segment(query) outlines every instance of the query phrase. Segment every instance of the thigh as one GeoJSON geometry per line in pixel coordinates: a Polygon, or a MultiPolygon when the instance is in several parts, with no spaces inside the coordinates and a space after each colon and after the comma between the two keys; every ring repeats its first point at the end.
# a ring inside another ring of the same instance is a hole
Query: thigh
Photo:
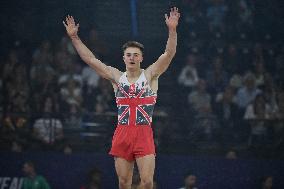
{"type": "Polygon", "coordinates": [[[150,154],[142,157],[136,158],[136,161],[139,172],[141,179],[146,178],[148,178],[153,179],[155,167],[155,156],[154,154],[150,154]]]}
{"type": "Polygon", "coordinates": [[[132,179],[134,165],[134,161],[128,161],[124,159],[119,157],[116,157],[114,158],[115,162],[115,167],[117,174],[120,180],[121,179],[132,179]]]}

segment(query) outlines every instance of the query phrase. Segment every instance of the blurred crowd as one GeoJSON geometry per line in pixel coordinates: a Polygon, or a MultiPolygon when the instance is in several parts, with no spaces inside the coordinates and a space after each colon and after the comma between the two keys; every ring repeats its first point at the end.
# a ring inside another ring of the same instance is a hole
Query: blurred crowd
{"type": "MultiPolygon", "coordinates": [[[[175,91],[178,111],[173,112],[176,118],[182,115],[182,119],[177,119],[179,127],[179,135],[172,134],[173,139],[180,139],[193,145],[200,141],[207,141],[211,144],[215,142],[224,150],[241,145],[252,151],[266,153],[271,150],[274,157],[280,155],[283,148],[283,94],[283,79],[284,47],[281,39],[273,29],[277,24],[273,25],[269,20],[278,20],[276,8],[274,13],[271,8],[273,5],[268,6],[265,13],[260,14],[261,3],[252,1],[240,0],[235,1],[215,0],[206,1],[182,0],[183,10],[183,18],[181,47],[184,57],[175,64],[182,65],[175,73],[178,87],[175,91]]],[[[187,145],[188,150],[191,145],[187,145]]]]}
{"type": "MultiPolygon", "coordinates": [[[[160,102],[155,111],[157,117],[154,123],[155,137],[158,150],[170,151],[182,147],[185,154],[193,146],[198,146],[200,142],[214,144],[225,151],[245,145],[245,149],[252,149],[256,152],[273,152],[271,156],[276,157],[282,155],[284,134],[283,124],[284,110],[283,74],[284,68],[284,47],[276,33],[271,28],[259,30],[261,24],[269,27],[274,17],[273,11],[259,15],[257,10],[258,2],[243,0],[228,1],[222,0],[210,0],[206,1],[190,0],[182,0],[181,4],[182,10],[182,21],[179,34],[179,56],[173,61],[174,71],[169,70],[173,74],[162,81],[165,88],[160,89],[167,92],[170,97],[170,106],[162,103],[166,97],[164,92],[159,95],[160,102]],[[262,21],[262,17],[268,18],[262,21]]],[[[89,117],[100,115],[105,116],[104,120],[110,120],[106,117],[115,115],[116,109],[112,87],[110,83],[99,76],[89,67],[81,61],[68,38],[64,36],[56,43],[44,39],[36,48],[29,49],[16,43],[9,51],[1,64],[0,92],[0,149],[18,152],[29,150],[57,150],[72,154],[72,146],[65,130],[82,127],[82,123],[89,117]]],[[[84,39],[87,45],[98,58],[111,65],[110,61],[112,56],[105,41],[100,37],[96,28],[92,28],[84,39]]],[[[110,121],[111,127],[115,127],[115,121],[110,121]]]]}
{"type": "MultiPolygon", "coordinates": [[[[74,50],[68,38],[63,36],[59,44],[54,45],[48,40],[44,40],[38,48],[34,49],[30,57],[26,57],[26,49],[22,47],[20,48],[11,49],[1,67],[1,147],[6,148],[11,148],[15,150],[19,148],[40,149],[46,149],[61,148],[66,144],[63,129],[81,127],[83,113],[90,113],[99,114],[115,111],[112,86],[106,81],[101,78],[89,67],[81,62],[74,50]]],[[[88,42],[90,49],[95,48],[99,55],[102,45],[97,44],[96,31],[91,29],[88,42]],[[93,47],[92,42],[98,45],[98,47],[93,47]]]]}

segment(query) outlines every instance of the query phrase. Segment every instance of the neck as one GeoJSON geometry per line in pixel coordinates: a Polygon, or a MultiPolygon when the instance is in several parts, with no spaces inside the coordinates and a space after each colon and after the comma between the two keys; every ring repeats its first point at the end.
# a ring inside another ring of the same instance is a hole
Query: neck
{"type": "Polygon", "coordinates": [[[132,78],[139,77],[142,71],[142,70],[140,67],[139,69],[131,70],[127,69],[126,72],[127,77],[132,78]]]}

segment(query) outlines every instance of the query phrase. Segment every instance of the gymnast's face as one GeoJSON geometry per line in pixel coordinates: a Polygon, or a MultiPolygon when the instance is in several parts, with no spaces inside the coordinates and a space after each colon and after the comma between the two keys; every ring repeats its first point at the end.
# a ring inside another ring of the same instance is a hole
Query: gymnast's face
{"type": "Polygon", "coordinates": [[[129,47],[127,48],[126,48],[124,52],[123,59],[127,69],[136,69],[140,68],[140,65],[143,60],[143,58],[142,53],[140,49],[135,47],[129,47]]]}

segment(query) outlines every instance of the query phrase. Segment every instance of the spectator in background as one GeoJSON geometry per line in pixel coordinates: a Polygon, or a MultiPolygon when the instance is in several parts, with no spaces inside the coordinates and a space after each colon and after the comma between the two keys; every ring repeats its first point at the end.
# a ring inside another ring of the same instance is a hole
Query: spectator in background
{"type": "Polygon", "coordinates": [[[13,141],[11,147],[11,152],[19,153],[23,152],[23,148],[22,144],[16,141],[13,141]]]}
{"type": "Polygon", "coordinates": [[[99,89],[100,93],[96,96],[96,101],[104,106],[104,112],[115,111],[115,106],[113,98],[112,93],[113,90],[111,85],[107,80],[101,79],[100,78],[99,85],[99,89]]]}
{"type": "MultiPolygon", "coordinates": [[[[4,88],[3,84],[4,86],[3,81],[4,83],[3,79],[3,75],[0,75],[0,119],[1,121],[3,117],[4,107],[4,88]]],[[[2,68],[0,65],[0,69],[2,68]]]]}
{"type": "Polygon", "coordinates": [[[189,108],[190,107],[192,111],[193,112],[189,112],[196,116],[194,116],[194,124],[193,128],[196,133],[195,135],[202,139],[208,140],[212,140],[211,139],[216,129],[216,121],[214,116],[212,113],[211,96],[206,90],[206,81],[201,79],[200,79],[198,83],[197,88],[190,93],[188,97],[189,108]]]}
{"type": "Polygon", "coordinates": [[[211,108],[211,96],[206,90],[207,84],[205,80],[201,79],[198,82],[196,89],[191,92],[188,96],[188,99],[189,107],[191,107],[195,113],[200,114],[204,114],[211,113],[212,109],[211,108]]]}
{"type": "Polygon", "coordinates": [[[276,101],[277,103],[277,110],[274,115],[275,122],[274,129],[274,142],[276,147],[281,149],[277,150],[281,153],[281,150],[283,153],[284,139],[284,93],[283,88],[277,95],[276,101]]]}
{"type": "Polygon", "coordinates": [[[60,94],[60,103],[61,111],[65,112],[69,109],[65,107],[67,107],[74,103],[75,104],[79,106],[81,106],[83,100],[82,97],[83,81],[81,73],[81,66],[72,59],[68,66],[67,67],[65,63],[65,70],[61,70],[65,72],[63,72],[58,79],[58,83],[60,94]]]}
{"type": "Polygon", "coordinates": [[[88,112],[104,112],[102,104],[97,104],[95,98],[93,97],[97,95],[101,92],[98,91],[100,82],[101,82],[101,77],[95,72],[93,70],[90,66],[86,66],[82,69],[82,73],[81,73],[83,81],[83,89],[82,93],[84,101],[83,102],[83,109],[88,112]],[[98,106],[98,108],[95,107],[98,106]],[[98,110],[98,111],[96,110],[97,108],[98,110]]]}
{"type": "Polygon", "coordinates": [[[237,25],[238,29],[242,31],[242,30],[246,30],[246,31],[251,29],[253,22],[253,15],[252,8],[251,4],[249,0],[238,0],[237,3],[237,14],[238,16],[237,21],[237,25]]]}
{"type": "Polygon", "coordinates": [[[182,1],[182,5],[184,12],[184,17],[185,23],[187,28],[190,28],[191,31],[200,31],[204,27],[206,19],[205,18],[204,10],[204,6],[202,6],[202,2],[198,0],[184,0],[182,1]]]}
{"type": "MultiPolygon", "coordinates": [[[[4,98],[5,100],[4,102],[5,104],[3,108],[4,112],[3,119],[1,130],[3,136],[2,140],[8,143],[8,146],[13,145],[13,142],[17,142],[19,145],[23,146],[28,143],[29,135],[29,124],[28,119],[29,107],[28,102],[29,94],[29,89],[27,73],[25,64],[17,64],[19,65],[14,65],[13,70],[9,65],[6,71],[13,75],[7,75],[4,85],[5,88],[3,92],[5,92],[4,98]]],[[[11,55],[14,62],[16,62],[16,54],[11,55]]]]}
{"type": "Polygon", "coordinates": [[[81,187],[80,189],[101,189],[102,187],[102,173],[99,169],[95,168],[94,168],[88,173],[88,177],[86,185],[81,187]]]}
{"type": "Polygon", "coordinates": [[[62,73],[58,79],[58,85],[61,87],[67,84],[69,80],[73,80],[77,83],[80,88],[82,88],[83,83],[83,79],[81,73],[81,65],[74,61],[76,60],[73,59],[68,60],[70,61],[68,66],[67,67],[65,62],[64,67],[64,69],[60,71],[62,72],[62,73]]]}
{"type": "Polygon", "coordinates": [[[255,85],[258,87],[263,87],[264,83],[264,79],[266,72],[264,61],[263,59],[259,60],[255,60],[254,65],[254,69],[255,81],[255,85]]]}
{"type": "Polygon", "coordinates": [[[261,178],[260,179],[259,183],[256,189],[274,189],[273,184],[273,176],[265,176],[261,178]]]}
{"type": "Polygon", "coordinates": [[[41,43],[40,47],[35,50],[33,54],[33,62],[36,64],[40,63],[50,65],[53,61],[54,56],[53,58],[52,46],[49,40],[45,40],[41,43]]]}
{"type": "Polygon", "coordinates": [[[241,86],[242,88],[242,82],[243,84],[242,80],[242,76],[238,74],[233,74],[231,78],[230,77],[229,85],[235,89],[237,91],[241,86]]]}
{"type": "Polygon", "coordinates": [[[36,91],[40,93],[45,93],[47,90],[47,85],[50,83],[55,82],[55,79],[56,73],[53,67],[52,68],[53,59],[54,61],[53,53],[51,50],[51,45],[49,41],[43,41],[39,49],[36,49],[33,55],[32,64],[30,69],[30,73],[31,85],[33,91],[36,91]]]}
{"type": "Polygon", "coordinates": [[[3,68],[3,73],[1,74],[3,78],[3,80],[11,79],[15,74],[16,67],[17,67],[19,63],[19,59],[17,51],[13,50],[10,50],[9,54],[8,52],[7,60],[6,60],[4,65],[3,68]]]}
{"type": "Polygon", "coordinates": [[[196,63],[196,58],[194,54],[188,54],[186,58],[185,66],[182,68],[181,72],[178,77],[178,83],[186,90],[183,92],[189,93],[197,84],[199,79],[197,69],[195,65],[196,63]]]}
{"type": "Polygon", "coordinates": [[[74,63],[74,56],[71,56],[66,49],[60,49],[64,47],[58,47],[58,49],[55,53],[54,60],[54,66],[59,73],[57,74],[64,74],[68,73],[70,68],[65,65],[68,64],[66,65],[72,64],[73,61],[74,63]]]}
{"type": "Polygon", "coordinates": [[[193,174],[189,172],[189,173],[186,174],[184,178],[184,186],[178,189],[198,189],[197,186],[197,177],[193,174]]]}
{"type": "Polygon", "coordinates": [[[60,41],[59,47],[59,51],[63,51],[67,53],[69,57],[70,55],[72,59],[73,58],[75,58],[73,57],[77,55],[76,51],[73,46],[68,37],[69,36],[63,36],[60,41]]]}
{"type": "Polygon", "coordinates": [[[262,94],[263,94],[266,101],[270,107],[273,114],[276,112],[277,112],[277,102],[276,102],[278,86],[276,86],[272,76],[270,73],[265,73],[264,76],[264,83],[262,87],[262,94]]]}
{"type": "Polygon", "coordinates": [[[77,106],[81,106],[82,100],[82,89],[79,83],[72,79],[69,79],[66,84],[67,85],[63,85],[60,90],[61,98],[61,100],[65,102],[66,105],[72,106],[73,104],[77,106]]]}
{"type": "Polygon", "coordinates": [[[256,96],[261,93],[261,90],[256,87],[255,82],[255,75],[249,72],[247,73],[246,73],[243,79],[243,85],[238,91],[236,97],[237,103],[239,107],[240,108],[244,111],[248,105],[249,104],[253,101],[256,96]]]}
{"type": "Polygon", "coordinates": [[[229,80],[227,72],[223,69],[223,59],[219,56],[214,58],[212,63],[213,69],[211,69],[207,72],[206,76],[206,80],[208,88],[208,90],[210,94],[215,96],[218,92],[224,91],[224,90],[227,85],[229,80]]]}
{"type": "Polygon", "coordinates": [[[277,102],[277,111],[274,117],[277,119],[283,120],[284,118],[284,91],[282,88],[282,90],[278,92],[276,100],[277,102]]]}
{"type": "Polygon", "coordinates": [[[81,107],[78,105],[74,103],[73,103],[69,105],[69,111],[66,113],[64,121],[64,126],[65,124],[66,128],[79,128],[81,125],[82,120],[82,116],[81,107]]]}
{"type": "Polygon", "coordinates": [[[11,149],[12,149],[15,142],[21,146],[24,146],[28,144],[30,136],[30,131],[28,122],[27,115],[16,113],[8,113],[4,118],[3,122],[3,126],[1,128],[2,140],[10,146],[11,144],[11,149]]]}
{"type": "Polygon", "coordinates": [[[111,84],[106,80],[100,77],[99,81],[98,82],[98,87],[93,89],[91,93],[86,93],[84,99],[84,107],[87,111],[91,112],[100,113],[98,114],[103,113],[111,111],[115,111],[114,109],[115,105],[113,99],[112,92],[113,90],[111,84]]]}
{"type": "Polygon", "coordinates": [[[14,76],[9,79],[6,80],[5,85],[5,95],[6,110],[10,112],[19,113],[28,113],[29,111],[29,107],[27,103],[30,92],[29,90],[28,79],[26,72],[26,66],[23,64],[19,65],[15,68],[14,76]]]}
{"type": "Polygon", "coordinates": [[[218,98],[218,100],[213,106],[214,111],[218,119],[218,122],[220,126],[219,134],[221,135],[217,138],[219,138],[221,143],[223,146],[235,142],[238,137],[237,130],[238,123],[240,118],[239,114],[239,110],[238,107],[234,101],[234,90],[231,86],[227,86],[225,90],[222,95],[220,93],[220,101],[218,98]]]}
{"type": "Polygon", "coordinates": [[[254,44],[253,49],[252,60],[254,60],[253,64],[255,62],[258,62],[263,63],[264,61],[264,48],[262,43],[257,42],[257,43],[254,44]]]}
{"type": "Polygon", "coordinates": [[[56,104],[52,98],[53,97],[47,96],[44,100],[43,109],[43,113],[40,118],[36,119],[34,124],[33,125],[33,134],[35,138],[39,143],[42,148],[46,150],[55,150],[53,149],[59,150],[62,146],[64,137],[63,132],[63,127],[61,121],[54,114],[56,108],[56,104]]]}
{"type": "Polygon", "coordinates": [[[83,70],[82,68],[82,73],[81,73],[84,84],[84,86],[88,87],[87,88],[87,91],[90,91],[95,88],[99,86],[98,85],[100,77],[97,73],[93,71],[93,69],[89,66],[84,66],[83,70]]]}
{"type": "Polygon", "coordinates": [[[24,163],[23,167],[23,171],[26,176],[23,181],[22,189],[50,189],[50,187],[48,183],[44,177],[40,175],[38,175],[36,171],[35,165],[32,161],[28,161],[24,163]]]}
{"type": "Polygon", "coordinates": [[[41,114],[42,110],[42,104],[43,98],[42,94],[36,92],[35,91],[32,95],[30,100],[31,116],[32,121],[37,118],[41,114]]]}
{"type": "Polygon", "coordinates": [[[276,59],[275,62],[275,72],[274,77],[276,81],[276,83],[280,86],[284,87],[284,73],[283,75],[284,71],[284,44],[281,49],[281,52],[277,55],[275,59],[276,59]]]}
{"type": "Polygon", "coordinates": [[[66,144],[63,148],[63,153],[66,155],[71,155],[73,153],[73,149],[71,145],[70,144],[66,144]]]}
{"type": "Polygon", "coordinates": [[[225,31],[225,28],[224,21],[227,10],[228,10],[226,4],[225,6],[224,0],[210,0],[208,6],[206,15],[208,20],[209,28],[210,31],[225,31]]]}
{"type": "Polygon", "coordinates": [[[263,147],[268,144],[268,134],[267,129],[268,125],[267,121],[270,119],[271,115],[271,111],[269,105],[266,103],[263,95],[260,94],[256,96],[256,97],[252,104],[248,105],[245,112],[244,119],[249,121],[251,129],[251,132],[249,140],[249,146],[253,147],[254,148],[258,148],[263,147]]]}
{"type": "Polygon", "coordinates": [[[229,160],[234,160],[238,158],[237,155],[236,151],[234,150],[230,150],[226,153],[225,158],[229,160]]]}
{"type": "Polygon", "coordinates": [[[236,44],[232,43],[230,43],[227,48],[227,52],[226,50],[225,54],[224,63],[225,61],[224,67],[226,71],[230,74],[240,73],[241,72],[240,67],[241,69],[241,63],[238,50],[236,44]]]}

